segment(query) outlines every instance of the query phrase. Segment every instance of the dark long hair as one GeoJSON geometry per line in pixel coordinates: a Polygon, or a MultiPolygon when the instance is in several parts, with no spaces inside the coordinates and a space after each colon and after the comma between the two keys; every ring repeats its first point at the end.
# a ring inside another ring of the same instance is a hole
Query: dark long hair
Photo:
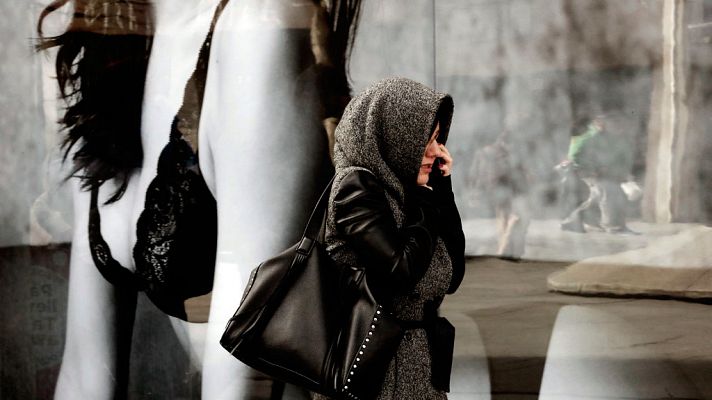
{"type": "Polygon", "coordinates": [[[65,160],[74,146],[78,146],[72,157],[74,164],[70,176],[80,177],[83,190],[99,186],[108,180],[117,179],[119,187],[106,203],[117,201],[124,194],[132,170],[141,166],[143,156],[140,131],[145,78],[153,34],[153,11],[149,0],[55,0],[43,10],[39,18],[37,29],[40,38],[36,49],[41,50],[58,47],[55,66],[61,97],[66,103],[66,109],[59,122],[63,125],[63,145],[65,160]],[[46,17],[53,12],[67,6],[70,1],[73,8],[72,18],[65,32],[58,36],[44,38],[41,27],[46,17]]]}
{"type": "Polygon", "coordinates": [[[361,8],[361,0],[321,0],[327,10],[329,23],[332,34],[329,39],[330,52],[335,64],[344,66],[344,70],[348,72],[348,59],[350,57],[357,31],[361,8]]]}

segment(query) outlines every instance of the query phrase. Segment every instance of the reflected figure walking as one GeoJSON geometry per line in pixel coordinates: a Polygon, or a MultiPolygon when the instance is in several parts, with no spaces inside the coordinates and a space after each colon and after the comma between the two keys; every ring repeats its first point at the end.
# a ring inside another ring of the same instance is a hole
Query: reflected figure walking
{"type": "Polygon", "coordinates": [[[588,186],[589,192],[588,198],[571,212],[561,223],[561,229],[577,232],[585,232],[584,222],[586,221],[584,215],[597,208],[600,214],[598,224],[594,224],[609,233],[635,233],[626,226],[626,218],[627,198],[620,184],[628,180],[632,164],[632,147],[622,132],[616,127],[615,120],[610,117],[598,116],[591,121],[583,133],[571,138],[568,155],[568,159],[576,175],[588,186]]]}

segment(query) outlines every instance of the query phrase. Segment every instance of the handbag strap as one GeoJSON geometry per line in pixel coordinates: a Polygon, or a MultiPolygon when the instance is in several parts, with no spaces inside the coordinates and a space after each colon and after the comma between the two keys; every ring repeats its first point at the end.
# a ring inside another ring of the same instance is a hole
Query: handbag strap
{"type": "Polygon", "coordinates": [[[208,33],[200,49],[196,66],[185,86],[182,103],[172,122],[170,136],[170,141],[176,141],[182,139],[186,140],[191,146],[194,152],[197,153],[198,143],[198,131],[207,77],[209,60],[213,35],[217,22],[229,0],[220,0],[214,12],[208,33]]]}
{"type": "Polygon", "coordinates": [[[305,237],[313,241],[319,240],[322,233],[321,228],[325,225],[326,217],[327,204],[335,176],[333,176],[319,198],[315,207],[310,216],[306,227],[302,237],[302,243],[305,237]]]}

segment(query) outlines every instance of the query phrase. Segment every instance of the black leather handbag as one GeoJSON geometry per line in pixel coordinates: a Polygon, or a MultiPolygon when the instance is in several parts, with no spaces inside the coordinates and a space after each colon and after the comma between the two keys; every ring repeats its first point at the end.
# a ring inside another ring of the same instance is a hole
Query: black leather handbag
{"type": "Polygon", "coordinates": [[[326,206],[331,186],[331,182],[322,194],[309,220],[302,239],[296,244],[258,266],[252,272],[239,307],[228,323],[220,342],[223,347],[244,363],[279,380],[285,381],[334,398],[369,399],[376,397],[383,381],[388,366],[402,338],[403,330],[396,318],[389,314],[374,298],[368,287],[365,270],[336,265],[326,252],[323,242],[326,218],[326,206]]]}

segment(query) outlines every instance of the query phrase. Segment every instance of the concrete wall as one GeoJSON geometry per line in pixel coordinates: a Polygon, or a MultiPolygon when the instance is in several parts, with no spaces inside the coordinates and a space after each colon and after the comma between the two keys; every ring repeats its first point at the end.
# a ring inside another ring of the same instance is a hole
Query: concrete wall
{"type": "Polygon", "coordinates": [[[640,180],[644,178],[645,146],[654,72],[660,67],[662,47],[661,26],[662,1],[629,2],[580,0],[452,0],[384,1],[367,1],[355,48],[351,74],[357,91],[372,81],[391,75],[407,76],[453,94],[456,106],[449,146],[458,163],[455,177],[460,206],[465,216],[487,215],[489,211],[469,205],[471,195],[467,189],[473,177],[468,174],[475,150],[492,142],[503,128],[511,131],[513,151],[519,163],[529,171],[533,216],[540,218],[550,218],[559,214],[557,203],[557,176],[552,168],[565,156],[573,123],[576,119],[614,110],[625,114],[630,133],[634,138],[636,163],[633,171],[640,180]]]}

